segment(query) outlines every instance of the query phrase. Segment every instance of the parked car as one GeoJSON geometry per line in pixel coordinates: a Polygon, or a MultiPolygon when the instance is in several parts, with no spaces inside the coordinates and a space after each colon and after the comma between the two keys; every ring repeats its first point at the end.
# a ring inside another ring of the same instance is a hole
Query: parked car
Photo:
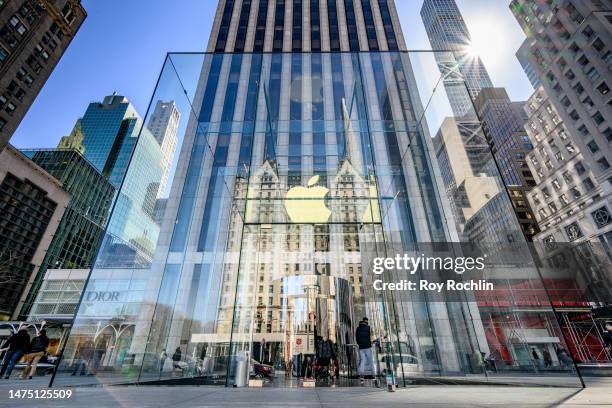
{"type": "Polygon", "coordinates": [[[385,354],[380,354],[379,358],[381,373],[386,376],[387,370],[387,362],[389,358],[392,367],[395,367],[395,373],[397,377],[407,376],[413,374],[419,373],[419,365],[417,357],[409,354],[393,354],[392,356],[388,356],[385,354]]]}
{"type": "Polygon", "coordinates": [[[255,378],[272,380],[274,375],[274,368],[270,365],[265,364],[261,363],[251,358],[250,367],[250,372],[249,374],[250,378],[255,378]]]}

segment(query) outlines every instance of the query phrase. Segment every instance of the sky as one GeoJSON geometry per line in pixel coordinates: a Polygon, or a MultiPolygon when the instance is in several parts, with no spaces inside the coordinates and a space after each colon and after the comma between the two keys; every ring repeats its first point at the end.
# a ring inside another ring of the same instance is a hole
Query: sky
{"type": "MultiPolygon", "coordinates": [[[[55,147],[62,136],[69,134],[76,120],[83,115],[90,102],[102,100],[104,96],[115,92],[127,96],[143,117],[151,98],[167,52],[200,52],[205,50],[217,3],[213,0],[183,0],[172,2],[165,0],[82,0],[89,15],[10,141],[18,148],[39,147],[55,147]]],[[[472,38],[496,86],[505,87],[513,101],[527,100],[533,90],[514,55],[525,37],[508,7],[509,0],[456,0],[472,34],[472,38]]],[[[422,0],[396,0],[397,6],[408,48],[421,50],[431,48],[419,14],[422,0]]]]}

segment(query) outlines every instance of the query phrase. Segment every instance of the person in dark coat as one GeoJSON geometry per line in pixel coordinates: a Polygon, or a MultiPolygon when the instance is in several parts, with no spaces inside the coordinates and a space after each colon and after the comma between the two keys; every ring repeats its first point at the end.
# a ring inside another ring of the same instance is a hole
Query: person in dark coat
{"type": "Polygon", "coordinates": [[[26,352],[28,352],[30,345],[30,337],[28,334],[27,329],[23,328],[9,338],[0,351],[6,351],[6,353],[2,367],[0,371],[0,377],[4,376],[5,380],[9,378],[15,365],[26,352]]]}
{"type": "Polygon", "coordinates": [[[548,349],[544,349],[543,352],[543,354],[544,364],[546,368],[551,367],[553,362],[552,359],[552,357],[548,349]]]}
{"type": "Polygon", "coordinates": [[[22,374],[22,378],[27,378],[32,379],[36,372],[37,365],[40,360],[46,353],[47,348],[49,344],[49,339],[46,335],[46,330],[42,329],[37,336],[33,338],[30,344],[29,352],[25,355],[24,360],[27,364],[22,374]]]}
{"type": "Polygon", "coordinates": [[[364,317],[362,321],[360,322],[355,335],[357,344],[359,348],[359,354],[360,360],[358,370],[361,384],[365,383],[365,377],[366,363],[372,368],[372,373],[376,379],[376,364],[374,360],[372,347],[371,332],[367,317],[364,317]]]}

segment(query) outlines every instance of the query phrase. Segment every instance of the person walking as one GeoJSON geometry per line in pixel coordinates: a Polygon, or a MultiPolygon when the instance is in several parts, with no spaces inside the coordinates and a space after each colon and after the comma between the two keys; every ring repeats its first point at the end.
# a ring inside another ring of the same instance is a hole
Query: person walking
{"type": "Polygon", "coordinates": [[[159,371],[160,379],[163,374],[164,367],[168,356],[166,350],[167,349],[163,349],[159,357],[159,371]]]}
{"type": "Polygon", "coordinates": [[[87,371],[90,371],[89,375],[93,375],[91,364],[91,360],[93,356],[94,350],[94,343],[90,340],[86,340],[81,346],[79,350],[79,356],[76,362],[71,376],[75,376],[80,369],[80,374],[81,376],[85,375],[87,371]]]}
{"type": "Polygon", "coordinates": [[[9,378],[15,365],[19,360],[28,350],[30,346],[30,338],[25,328],[21,328],[18,332],[9,338],[2,349],[0,351],[6,351],[4,362],[0,371],[0,377],[4,376],[5,380],[9,378]]]}
{"type": "Polygon", "coordinates": [[[365,384],[365,376],[366,364],[371,366],[376,386],[378,386],[377,370],[373,355],[371,336],[371,330],[369,324],[368,318],[364,317],[361,322],[360,322],[355,335],[357,344],[359,348],[359,358],[360,358],[358,370],[361,385],[365,384]]]}
{"type": "Polygon", "coordinates": [[[545,369],[551,367],[553,363],[551,354],[550,353],[548,349],[544,349],[542,353],[543,355],[545,369]]]}
{"type": "Polygon", "coordinates": [[[22,378],[25,379],[26,377],[30,379],[36,374],[37,365],[40,360],[46,353],[47,348],[49,344],[49,339],[46,335],[46,330],[42,329],[37,336],[33,338],[30,344],[29,351],[25,356],[24,360],[27,364],[22,374],[22,378]]]}
{"type": "Polygon", "coordinates": [[[532,348],[532,356],[536,365],[537,368],[540,368],[541,366],[540,356],[539,355],[535,348],[532,348]]]}

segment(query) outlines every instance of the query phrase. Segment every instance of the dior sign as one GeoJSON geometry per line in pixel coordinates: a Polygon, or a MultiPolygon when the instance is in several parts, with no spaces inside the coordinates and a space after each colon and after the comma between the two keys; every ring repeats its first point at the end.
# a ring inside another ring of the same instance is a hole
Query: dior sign
{"type": "Polygon", "coordinates": [[[94,301],[107,302],[115,301],[119,301],[120,292],[116,291],[92,291],[85,294],[84,301],[90,302],[94,301]]]}

